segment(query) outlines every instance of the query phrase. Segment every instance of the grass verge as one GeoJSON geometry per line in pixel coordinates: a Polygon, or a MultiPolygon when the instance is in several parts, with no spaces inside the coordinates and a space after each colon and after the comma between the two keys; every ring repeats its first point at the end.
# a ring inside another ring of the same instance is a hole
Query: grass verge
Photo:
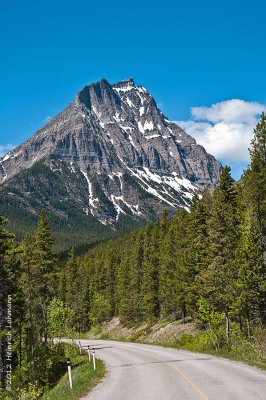
{"type": "Polygon", "coordinates": [[[73,389],[70,389],[68,379],[68,375],[67,373],[63,376],[55,387],[44,394],[42,398],[44,400],[76,400],[85,395],[89,392],[101,381],[105,374],[105,368],[104,364],[101,360],[97,359],[96,362],[97,370],[93,370],[92,362],[89,363],[88,356],[84,354],[72,360],[72,369],[73,389]]]}
{"type": "Polygon", "coordinates": [[[198,336],[192,337],[185,337],[180,340],[177,340],[176,343],[158,342],[153,344],[159,346],[177,349],[178,350],[184,350],[192,352],[210,355],[226,359],[233,361],[241,362],[248,365],[256,367],[262,370],[266,370],[266,360],[265,355],[261,353],[260,349],[253,343],[247,342],[249,341],[244,341],[236,346],[233,346],[232,349],[220,348],[222,349],[213,349],[201,345],[201,334],[196,335],[198,336]]]}

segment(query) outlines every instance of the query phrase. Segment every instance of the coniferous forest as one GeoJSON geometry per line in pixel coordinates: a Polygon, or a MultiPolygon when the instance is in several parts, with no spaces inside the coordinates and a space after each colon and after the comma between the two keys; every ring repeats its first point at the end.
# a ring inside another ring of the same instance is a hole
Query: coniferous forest
{"type": "Polygon", "coordinates": [[[82,256],[75,254],[75,249],[71,249],[66,262],[56,255],[53,249],[55,242],[49,223],[49,217],[43,212],[40,216],[35,232],[17,243],[13,234],[8,231],[8,222],[3,215],[0,219],[0,302],[1,346],[0,363],[2,396],[8,398],[8,375],[7,348],[12,352],[13,386],[12,398],[19,398],[31,386],[37,394],[30,398],[38,398],[43,389],[55,384],[53,370],[59,371],[65,357],[61,347],[53,344],[50,339],[54,337],[72,335],[76,332],[86,332],[91,328],[117,316],[126,324],[135,324],[167,318],[172,320],[195,321],[203,332],[207,333],[209,348],[214,350],[225,349],[229,351],[241,343],[252,344],[257,333],[265,331],[266,314],[266,117],[263,113],[256,127],[250,149],[250,164],[239,182],[234,182],[227,166],[223,169],[219,184],[213,193],[206,188],[202,196],[195,195],[189,210],[178,210],[175,216],[170,218],[167,212],[155,223],[115,239],[98,244],[82,256]],[[9,340],[12,324],[12,346],[9,340]]]}

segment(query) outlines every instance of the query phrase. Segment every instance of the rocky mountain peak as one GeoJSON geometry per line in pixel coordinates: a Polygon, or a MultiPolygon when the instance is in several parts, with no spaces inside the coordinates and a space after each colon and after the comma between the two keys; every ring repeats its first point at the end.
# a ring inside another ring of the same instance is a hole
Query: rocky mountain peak
{"type": "Polygon", "coordinates": [[[138,219],[159,216],[165,208],[173,209],[187,206],[195,192],[201,193],[205,185],[213,187],[217,184],[222,166],[177,125],[166,118],[159,109],[153,97],[144,87],[135,85],[133,78],[129,78],[111,85],[106,79],[84,87],[66,109],[54,118],[27,141],[0,159],[0,181],[3,186],[10,186],[16,181],[17,186],[22,185],[16,179],[17,175],[24,176],[22,171],[27,171],[27,177],[36,163],[43,163],[54,175],[58,176],[69,198],[86,215],[91,215],[103,224],[113,224],[123,215],[138,219]]]}
{"type": "Polygon", "coordinates": [[[115,88],[126,90],[129,90],[136,86],[135,85],[134,78],[130,77],[126,79],[118,82],[112,85],[114,89],[115,88]]]}

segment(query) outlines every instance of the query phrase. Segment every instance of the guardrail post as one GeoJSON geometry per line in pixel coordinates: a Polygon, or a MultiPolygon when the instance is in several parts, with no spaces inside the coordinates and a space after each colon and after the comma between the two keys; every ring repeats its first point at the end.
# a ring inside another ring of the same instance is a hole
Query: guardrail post
{"type": "Polygon", "coordinates": [[[87,348],[88,353],[89,361],[91,361],[91,356],[90,347],[88,344],[88,350],[87,348]]]}
{"type": "Polygon", "coordinates": [[[93,355],[92,353],[93,359],[93,365],[94,371],[96,369],[96,365],[95,354],[95,349],[93,349],[93,355]]]}
{"type": "Polygon", "coordinates": [[[71,389],[73,389],[72,377],[71,364],[70,360],[68,358],[67,362],[68,372],[69,384],[71,389]]]}

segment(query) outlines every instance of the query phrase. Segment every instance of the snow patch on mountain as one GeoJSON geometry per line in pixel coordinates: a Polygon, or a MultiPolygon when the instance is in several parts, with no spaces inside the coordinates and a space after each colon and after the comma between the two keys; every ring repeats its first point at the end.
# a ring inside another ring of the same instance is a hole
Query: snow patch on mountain
{"type": "MultiPolygon", "coordinates": [[[[98,198],[93,198],[92,185],[88,176],[88,175],[85,171],[81,170],[80,170],[83,175],[85,178],[88,184],[89,198],[89,203],[91,207],[96,208],[98,207],[95,204],[95,202],[98,202],[98,198]]],[[[93,210],[90,210],[92,214],[93,216],[94,214],[93,210]]]]}

